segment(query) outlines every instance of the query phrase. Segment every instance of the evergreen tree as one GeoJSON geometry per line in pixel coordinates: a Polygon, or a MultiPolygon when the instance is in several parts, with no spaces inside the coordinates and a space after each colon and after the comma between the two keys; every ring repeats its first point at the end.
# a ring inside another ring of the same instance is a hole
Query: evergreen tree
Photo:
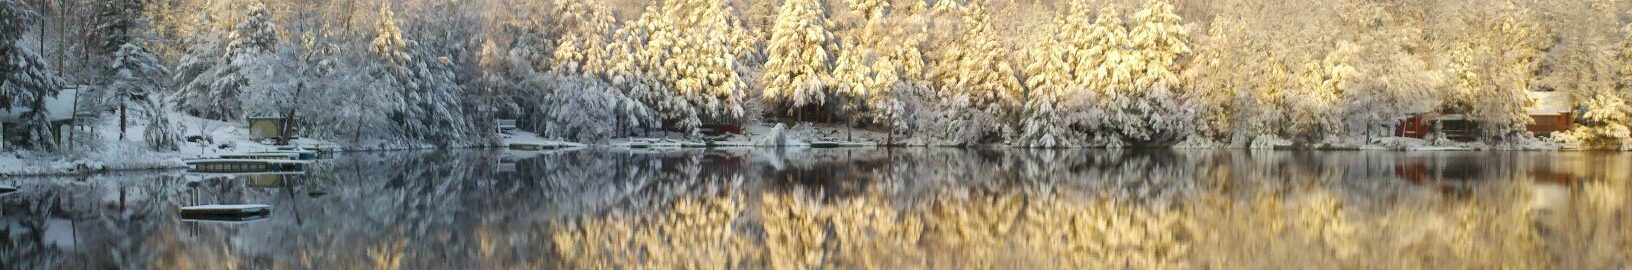
{"type": "Polygon", "coordinates": [[[558,25],[566,30],[558,43],[557,49],[553,54],[557,69],[563,69],[566,74],[586,74],[597,76],[607,73],[609,69],[606,59],[610,58],[606,48],[614,22],[610,13],[600,1],[566,0],[556,0],[557,11],[562,17],[558,25]]]}
{"type": "Polygon", "coordinates": [[[190,34],[187,39],[189,46],[177,65],[173,75],[173,82],[178,88],[171,102],[177,107],[193,115],[201,115],[205,113],[206,107],[212,104],[209,100],[199,100],[212,91],[210,86],[216,77],[213,71],[222,61],[224,53],[224,45],[219,41],[225,36],[208,25],[213,25],[218,18],[208,13],[203,13],[194,19],[194,24],[200,24],[205,26],[190,34]]]}
{"type": "Polygon", "coordinates": [[[626,46],[623,50],[637,52],[627,61],[622,61],[626,70],[637,70],[641,67],[650,67],[645,75],[626,72],[620,84],[634,84],[623,89],[649,89],[654,91],[638,90],[648,93],[628,95],[655,109],[663,122],[674,124],[673,128],[696,136],[703,121],[736,121],[744,116],[743,98],[747,88],[737,63],[747,52],[742,45],[747,37],[731,17],[736,12],[722,0],[678,0],[664,2],[661,8],[650,7],[638,22],[640,36],[626,34],[621,37],[626,46]],[[671,90],[672,96],[656,91],[671,90]]]}
{"type": "Polygon", "coordinates": [[[652,128],[663,129],[663,119],[689,119],[695,117],[696,112],[658,77],[662,62],[662,48],[654,48],[648,45],[665,40],[673,33],[666,20],[656,8],[648,8],[639,19],[625,24],[614,33],[612,43],[608,46],[611,58],[609,76],[613,85],[623,91],[624,95],[642,105],[635,108],[642,113],[629,115],[624,118],[626,127],[647,129],[652,128]]]}
{"type": "MultiPolygon", "coordinates": [[[[247,14],[234,28],[228,37],[225,52],[218,65],[209,66],[203,75],[196,75],[181,92],[177,102],[184,109],[200,117],[221,120],[234,121],[244,117],[244,99],[263,95],[253,91],[268,91],[259,87],[265,85],[256,83],[267,81],[268,70],[273,64],[272,53],[277,41],[276,27],[270,20],[270,15],[265,7],[257,4],[250,6],[247,14]],[[209,79],[208,84],[201,84],[202,79],[209,79]]],[[[195,72],[197,68],[207,65],[203,61],[193,64],[184,59],[183,73],[195,72]]],[[[210,52],[206,47],[199,52],[210,52]]]]}
{"type": "Polygon", "coordinates": [[[1180,72],[1177,61],[1191,52],[1189,47],[1185,28],[1180,23],[1181,18],[1174,13],[1173,6],[1164,0],[1148,0],[1144,9],[1134,15],[1135,26],[1129,36],[1129,45],[1133,52],[1129,64],[1134,73],[1134,85],[1129,97],[1133,99],[1133,106],[1122,108],[1133,112],[1134,118],[1143,119],[1142,124],[1124,125],[1123,133],[1130,139],[1141,140],[1148,140],[1159,134],[1176,132],[1178,127],[1178,113],[1181,109],[1178,100],[1178,91],[1182,86],[1178,76],[1180,72]]]}
{"type": "MultiPolygon", "coordinates": [[[[463,111],[461,101],[466,89],[461,72],[469,70],[465,42],[472,39],[474,35],[469,28],[475,21],[463,4],[452,1],[435,1],[427,8],[421,9],[417,18],[439,18],[432,21],[425,21],[414,24],[417,35],[424,38],[416,40],[403,39],[407,46],[382,51],[396,50],[408,53],[403,72],[398,74],[398,89],[404,97],[403,107],[396,112],[403,137],[414,142],[432,144],[438,147],[469,144],[484,137],[488,133],[477,133],[463,111]]],[[[381,24],[391,24],[391,20],[381,24]]],[[[394,35],[403,36],[400,32],[394,35]]]]}
{"type": "Polygon", "coordinates": [[[35,16],[14,0],[0,0],[0,109],[11,111],[25,110],[21,115],[19,123],[34,147],[43,150],[56,150],[55,137],[49,121],[46,100],[58,94],[58,90],[62,82],[46,65],[38,54],[18,45],[18,41],[25,32],[25,22],[31,20],[35,16]]]}
{"type": "Polygon", "coordinates": [[[1311,140],[1334,134],[1337,130],[1341,121],[1336,117],[1337,107],[1346,90],[1352,87],[1352,77],[1357,76],[1356,69],[1347,63],[1357,48],[1352,45],[1341,45],[1338,50],[1331,53],[1322,61],[1312,61],[1296,74],[1293,91],[1283,91],[1282,100],[1287,103],[1285,133],[1293,138],[1311,140]]]}
{"type": "MultiPolygon", "coordinates": [[[[768,58],[760,84],[764,91],[762,95],[766,100],[777,101],[786,101],[786,109],[792,114],[807,106],[821,106],[826,104],[832,94],[826,92],[833,83],[829,75],[831,58],[828,51],[823,47],[827,47],[833,35],[826,29],[827,21],[826,16],[818,2],[814,0],[788,0],[783,4],[767,46],[768,58]]],[[[852,58],[840,68],[849,69],[859,68],[858,55],[847,55],[852,58]]]]}
{"type": "Polygon", "coordinates": [[[1206,36],[1199,43],[1197,52],[1189,68],[1185,70],[1184,80],[1188,82],[1188,89],[1184,92],[1183,99],[1188,109],[1183,113],[1193,135],[1216,141],[1228,139],[1232,130],[1231,113],[1239,83],[1235,74],[1239,72],[1236,68],[1241,58],[1234,55],[1238,53],[1234,48],[1240,43],[1231,34],[1241,31],[1233,28],[1235,23],[1226,18],[1216,16],[1206,36]]]}
{"type": "MultiPolygon", "coordinates": [[[[104,88],[102,105],[111,106],[119,113],[120,140],[124,140],[129,124],[129,108],[134,106],[140,109],[154,109],[151,104],[160,103],[158,93],[159,89],[165,85],[162,80],[169,77],[169,71],[157,57],[139,45],[131,44],[124,44],[118,51],[106,72],[109,82],[104,88]]],[[[163,111],[148,111],[144,113],[151,117],[168,113],[163,111]]]]}
{"type": "Polygon", "coordinates": [[[928,79],[937,87],[942,111],[947,114],[939,125],[941,137],[948,140],[953,144],[971,144],[995,141],[1011,135],[1008,122],[1012,118],[1010,110],[1019,106],[1018,96],[1023,89],[1012,66],[1006,59],[1007,51],[995,36],[995,31],[983,3],[975,1],[960,10],[962,19],[958,36],[950,40],[952,44],[942,48],[935,53],[932,67],[928,72],[928,79]]]}
{"type": "MultiPolygon", "coordinates": [[[[1632,73],[1628,60],[1632,60],[1632,39],[1624,40],[1611,49],[1599,47],[1601,41],[1594,36],[1578,36],[1565,45],[1564,60],[1556,65],[1553,72],[1544,83],[1550,87],[1567,92],[1584,107],[1585,113],[1581,115],[1582,124],[1563,134],[1560,139],[1576,144],[1581,147],[1595,149],[1621,149],[1632,144],[1632,102],[1632,80],[1627,79],[1632,73]]],[[[1628,25],[1620,32],[1632,34],[1632,25],[1628,25]]]]}
{"type": "Polygon", "coordinates": [[[115,54],[122,49],[123,45],[133,43],[145,30],[141,29],[145,0],[103,0],[98,8],[96,32],[100,37],[100,48],[104,53],[115,54]]]}
{"type": "Polygon", "coordinates": [[[904,99],[909,97],[922,77],[924,62],[919,47],[924,38],[922,29],[914,29],[912,25],[917,17],[913,10],[922,9],[923,2],[897,4],[882,0],[854,0],[850,5],[852,13],[861,15],[853,28],[844,31],[842,44],[833,72],[835,92],[842,100],[842,106],[852,121],[870,121],[889,125],[892,132],[909,127],[904,99]]]}
{"type": "Polygon", "coordinates": [[[1064,110],[1062,100],[1068,97],[1072,82],[1070,64],[1067,53],[1070,44],[1065,44],[1061,37],[1065,32],[1067,23],[1065,18],[1057,18],[1053,25],[1053,30],[1048,30],[1040,42],[1029,51],[1029,64],[1026,68],[1028,97],[1021,111],[1020,133],[1016,141],[1020,145],[1031,147],[1052,147],[1069,146],[1075,143],[1074,134],[1065,126],[1069,123],[1063,118],[1064,110]]]}
{"type": "Polygon", "coordinates": [[[1128,33],[1122,22],[1121,16],[1114,8],[1106,7],[1101,9],[1082,44],[1091,44],[1085,52],[1078,54],[1077,68],[1079,84],[1093,91],[1086,96],[1095,105],[1086,112],[1095,112],[1099,114],[1073,118],[1083,121],[1099,121],[1079,124],[1095,129],[1094,141],[1114,146],[1119,145],[1125,140],[1144,140],[1148,134],[1149,122],[1138,110],[1141,100],[1136,89],[1135,80],[1142,70],[1139,61],[1144,59],[1129,47],[1128,33]]]}

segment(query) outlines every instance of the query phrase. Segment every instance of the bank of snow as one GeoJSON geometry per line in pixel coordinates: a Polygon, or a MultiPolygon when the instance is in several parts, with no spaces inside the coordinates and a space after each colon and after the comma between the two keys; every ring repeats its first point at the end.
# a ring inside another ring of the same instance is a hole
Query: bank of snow
{"type": "MultiPolygon", "coordinates": [[[[0,152],[0,175],[19,176],[52,175],[71,175],[114,171],[183,169],[188,166],[182,160],[213,157],[226,154],[276,150],[276,146],[262,144],[249,139],[246,124],[211,120],[172,113],[170,117],[174,119],[183,139],[179,144],[178,151],[161,152],[149,149],[144,142],[145,121],[134,121],[126,131],[125,137],[121,139],[117,119],[107,118],[96,120],[86,130],[88,139],[72,145],[63,145],[62,153],[44,153],[21,150],[9,152],[0,152]]],[[[292,142],[297,145],[313,145],[332,146],[333,144],[319,140],[302,139],[292,142]]]]}

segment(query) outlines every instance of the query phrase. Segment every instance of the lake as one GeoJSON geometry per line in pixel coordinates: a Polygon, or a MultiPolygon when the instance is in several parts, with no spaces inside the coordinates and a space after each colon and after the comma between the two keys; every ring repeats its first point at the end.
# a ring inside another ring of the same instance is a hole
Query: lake
{"type": "Polygon", "coordinates": [[[123,173],[74,178],[0,179],[21,190],[0,196],[0,263],[7,269],[608,269],[836,268],[845,269],[1221,269],[1306,268],[1385,269],[1453,268],[1632,269],[1632,154],[1585,152],[1342,152],[1123,150],[904,149],[767,149],[646,151],[596,149],[558,152],[448,151],[350,153],[320,162],[303,175],[216,176],[169,172],[123,173]],[[272,214],[255,220],[195,220],[178,217],[179,206],[248,203],[272,205],[272,214]]]}

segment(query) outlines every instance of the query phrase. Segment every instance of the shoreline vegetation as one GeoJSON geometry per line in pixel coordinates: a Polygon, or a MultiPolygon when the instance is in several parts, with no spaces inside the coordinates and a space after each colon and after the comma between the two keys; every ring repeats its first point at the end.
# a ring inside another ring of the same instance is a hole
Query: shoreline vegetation
{"type": "Polygon", "coordinates": [[[0,122],[5,123],[0,174],[83,172],[177,166],[178,160],[268,147],[244,138],[246,121],[275,119],[283,136],[350,149],[437,149],[504,145],[519,140],[496,130],[512,124],[532,143],[639,148],[730,146],[901,146],[1451,151],[1456,150],[1632,150],[1632,23],[1624,19],[1632,5],[1616,1],[1470,0],[1404,1],[1344,0],[1318,2],[1230,0],[1020,1],[994,0],[810,0],[448,1],[442,0],[274,1],[240,0],[76,1],[0,0],[0,122]],[[1409,120],[1426,139],[1392,137],[1409,120]],[[1536,93],[1562,97],[1557,108],[1541,109],[1536,93]],[[743,129],[743,134],[721,135],[722,129],[743,129]],[[1536,125],[1560,130],[1533,131],[1536,125]]]}
{"type": "MultiPolygon", "coordinates": [[[[1260,151],[1601,151],[1590,149],[1568,148],[1556,143],[1538,141],[1524,146],[1494,146],[1475,143],[1448,143],[1436,145],[1424,140],[1408,138],[1379,138],[1370,144],[1344,144],[1296,145],[1273,138],[1259,138],[1260,142],[1249,144],[1208,144],[1189,142],[1159,146],[1088,146],[1025,147],[1000,144],[968,145],[939,145],[911,138],[897,140],[892,144],[881,143],[890,138],[881,132],[870,130],[851,130],[845,127],[802,124],[789,128],[760,124],[744,130],[749,134],[701,139],[692,139],[678,133],[669,133],[670,137],[636,137],[615,139],[597,143],[583,143],[540,138],[529,132],[516,132],[494,143],[439,147],[435,145],[396,145],[348,146],[320,140],[300,139],[291,144],[310,146],[338,146],[339,152],[381,152],[470,149],[505,149],[516,144],[532,145],[539,148],[526,150],[505,150],[526,153],[551,153],[590,149],[612,149],[650,151],[747,148],[758,148],[798,151],[803,149],[842,148],[998,148],[1022,151],[1041,151],[1079,149],[1104,149],[1194,151],[1224,150],[1260,151]]],[[[277,146],[254,141],[235,134],[247,134],[247,130],[222,123],[211,123],[219,127],[212,133],[220,143],[207,144],[183,142],[182,152],[158,152],[147,150],[132,142],[100,147],[100,152],[69,154],[0,153],[0,173],[1,177],[77,176],[136,171],[168,171],[185,169],[184,159],[208,158],[224,154],[272,150],[277,146]],[[119,157],[101,160],[97,157],[119,157]]],[[[209,120],[194,119],[201,123],[209,120]]]]}

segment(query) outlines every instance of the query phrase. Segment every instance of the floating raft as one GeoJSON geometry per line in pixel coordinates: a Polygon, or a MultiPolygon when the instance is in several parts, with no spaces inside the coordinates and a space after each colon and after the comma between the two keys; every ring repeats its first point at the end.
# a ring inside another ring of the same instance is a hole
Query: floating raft
{"type": "Polygon", "coordinates": [[[7,193],[16,191],[19,188],[15,187],[6,185],[0,185],[0,193],[7,193]]]}
{"type": "Polygon", "coordinates": [[[205,205],[182,207],[180,212],[183,217],[240,217],[247,216],[268,215],[271,211],[271,206],[260,204],[239,204],[229,205],[213,204],[211,205],[205,205]]]}
{"type": "Polygon", "coordinates": [[[245,216],[183,216],[180,220],[188,222],[213,223],[233,224],[240,223],[244,223],[268,218],[268,215],[249,215],[245,216]]]}
{"type": "Polygon", "coordinates": [[[307,161],[289,160],[238,159],[199,159],[183,161],[190,167],[189,172],[216,173],[247,173],[270,172],[299,172],[304,171],[308,163],[307,161]]]}

